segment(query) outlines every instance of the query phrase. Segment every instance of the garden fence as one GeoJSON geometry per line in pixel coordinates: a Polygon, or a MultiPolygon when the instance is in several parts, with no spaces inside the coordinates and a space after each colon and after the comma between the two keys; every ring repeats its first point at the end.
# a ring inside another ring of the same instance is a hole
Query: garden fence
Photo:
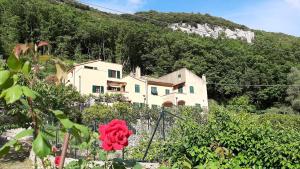
{"type": "MultiPolygon", "coordinates": [[[[140,108],[140,114],[144,114],[146,116],[140,116],[134,119],[127,121],[130,130],[134,131],[134,135],[130,137],[129,143],[129,147],[133,147],[138,145],[141,139],[147,138],[147,143],[143,150],[143,157],[138,161],[145,161],[153,140],[165,140],[170,132],[176,120],[181,120],[183,121],[188,120],[179,113],[180,109],[176,108],[170,109],[158,108],[155,110],[156,116],[151,118],[147,113],[148,112],[140,108]]],[[[77,141],[72,139],[70,145],[69,151],[66,157],[72,158],[79,159],[83,157],[87,157],[94,160],[99,160],[99,158],[96,154],[96,151],[102,143],[97,139],[92,142],[91,145],[83,145],[79,146],[77,141]]],[[[58,125],[54,127],[53,125],[50,125],[44,129],[50,133],[54,133],[54,139],[50,140],[51,145],[55,145],[59,150],[62,146],[63,139],[63,133],[60,132],[60,126],[58,125]]],[[[109,120],[102,121],[94,119],[92,124],[87,126],[94,132],[98,132],[98,125],[107,123],[109,120]]],[[[121,152],[118,152],[120,157],[129,161],[131,157],[127,156],[128,152],[127,148],[121,152]]],[[[199,123],[206,123],[207,118],[205,113],[195,112],[196,113],[200,113],[199,123]]],[[[126,116],[123,118],[126,119],[126,116]]],[[[82,108],[79,109],[83,110],[82,108]]]]}

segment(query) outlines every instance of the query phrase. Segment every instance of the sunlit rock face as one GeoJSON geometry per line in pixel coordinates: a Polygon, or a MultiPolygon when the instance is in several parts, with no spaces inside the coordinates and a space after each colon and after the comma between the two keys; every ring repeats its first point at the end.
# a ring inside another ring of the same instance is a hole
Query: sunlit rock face
{"type": "Polygon", "coordinates": [[[236,29],[232,30],[231,29],[218,26],[213,26],[206,24],[198,24],[194,26],[191,25],[186,23],[174,23],[168,26],[173,30],[180,30],[187,33],[192,34],[192,33],[197,34],[203,37],[211,37],[216,39],[217,38],[221,36],[223,36],[230,39],[236,39],[243,40],[249,43],[252,43],[255,37],[255,36],[254,32],[240,29],[236,29]]]}

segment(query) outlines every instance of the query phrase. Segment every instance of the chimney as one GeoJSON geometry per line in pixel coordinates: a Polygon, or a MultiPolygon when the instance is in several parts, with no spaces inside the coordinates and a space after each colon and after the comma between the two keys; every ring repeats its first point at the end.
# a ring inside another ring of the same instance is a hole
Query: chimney
{"type": "Polygon", "coordinates": [[[141,69],[138,65],[135,69],[135,76],[136,78],[140,78],[141,76],[141,69]]]}
{"type": "Polygon", "coordinates": [[[202,78],[202,79],[205,83],[206,81],[206,77],[203,73],[202,78]]]}

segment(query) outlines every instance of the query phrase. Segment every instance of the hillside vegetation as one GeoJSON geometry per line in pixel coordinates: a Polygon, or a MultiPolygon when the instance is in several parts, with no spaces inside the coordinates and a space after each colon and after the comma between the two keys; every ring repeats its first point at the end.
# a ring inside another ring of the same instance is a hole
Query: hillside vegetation
{"type": "MultiPolygon", "coordinates": [[[[260,31],[255,31],[257,37],[252,45],[238,40],[203,38],[195,35],[190,35],[177,31],[173,31],[164,26],[147,20],[126,15],[115,15],[97,11],[86,6],[73,2],[38,0],[0,0],[0,54],[6,58],[16,43],[34,42],[44,40],[51,42],[51,54],[62,58],[79,62],[92,59],[101,59],[121,63],[125,66],[125,70],[129,71],[137,66],[142,67],[142,74],[158,76],[183,67],[190,69],[198,75],[206,74],[208,83],[218,83],[208,85],[208,93],[210,98],[221,101],[225,101],[238,96],[247,95],[249,99],[257,108],[264,109],[279,103],[289,105],[290,101],[286,101],[287,93],[287,79],[292,67],[296,67],[300,60],[300,39],[296,37],[260,31]],[[254,84],[261,84],[266,85],[279,84],[282,86],[249,86],[254,84]],[[219,85],[224,84],[240,84],[238,85],[219,85]]],[[[137,13],[136,15],[169,22],[207,23],[232,28],[249,29],[244,26],[236,24],[221,18],[198,14],[162,13],[151,11],[137,13]]]]}

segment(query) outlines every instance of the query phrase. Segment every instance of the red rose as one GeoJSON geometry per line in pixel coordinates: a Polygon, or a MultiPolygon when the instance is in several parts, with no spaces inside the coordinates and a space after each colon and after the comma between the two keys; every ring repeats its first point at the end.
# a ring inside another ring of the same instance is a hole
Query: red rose
{"type": "Polygon", "coordinates": [[[99,132],[100,136],[99,138],[102,142],[102,148],[107,151],[117,150],[121,150],[128,145],[128,138],[132,135],[132,131],[128,129],[128,128],[125,121],[123,120],[114,119],[112,121],[105,125],[99,125],[99,132]]]}
{"type": "Polygon", "coordinates": [[[56,167],[60,167],[59,166],[61,160],[61,156],[56,156],[55,159],[54,164],[55,162],[56,167]]]}

